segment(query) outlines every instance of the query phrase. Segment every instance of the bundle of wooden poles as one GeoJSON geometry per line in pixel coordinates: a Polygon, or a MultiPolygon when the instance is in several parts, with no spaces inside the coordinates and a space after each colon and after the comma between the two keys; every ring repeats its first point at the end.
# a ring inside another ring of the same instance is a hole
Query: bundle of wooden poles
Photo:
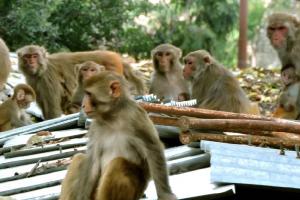
{"type": "Polygon", "coordinates": [[[184,144],[186,144],[197,141],[206,140],[239,144],[261,145],[277,148],[299,149],[300,143],[300,122],[276,118],[253,115],[203,109],[198,108],[166,106],[161,104],[139,102],[139,103],[147,112],[154,113],[158,113],[161,115],[150,115],[150,117],[154,123],[158,125],[175,126],[181,128],[180,141],[184,144]],[[242,134],[222,134],[204,133],[208,131],[229,132],[238,133],[242,134]]]}

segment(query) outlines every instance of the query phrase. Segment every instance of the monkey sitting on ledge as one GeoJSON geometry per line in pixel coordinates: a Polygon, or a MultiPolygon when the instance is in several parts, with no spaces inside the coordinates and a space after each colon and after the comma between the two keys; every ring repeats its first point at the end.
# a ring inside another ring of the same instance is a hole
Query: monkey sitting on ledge
{"type": "Polygon", "coordinates": [[[85,95],[83,99],[83,108],[85,113],[93,120],[88,132],[89,140],[87,153],[75,155],[62,184],[62,189],[60,198],[62,200],[137,200],[141,198],[147,186],[150,176],[153,178],[159,200],[173,200],[177,199],[171,190],[168,179],[168,175],[164,153],[164,149],[154,126],[147,113],[132,99],[125,79],[114,72],[104,71],[84,81],[84,87],[85,95]]]}

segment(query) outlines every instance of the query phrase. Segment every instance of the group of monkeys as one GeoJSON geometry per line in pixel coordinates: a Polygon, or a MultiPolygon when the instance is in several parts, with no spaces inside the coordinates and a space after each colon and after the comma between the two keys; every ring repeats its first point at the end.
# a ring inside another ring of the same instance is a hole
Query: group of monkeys
{"type": "MultiPolygon", "coordinates": [[[[146,94],[145,85],[140,77],[133,70],[130,65],[124,62],[118,53],[100,50],[83,52],[48,54],[45,48],[33,44],[17,49],[19,68],[24,75],[27,83],[16,86],[12,97],[0,105],[0,131],[6,130],[32,123],[24,111],[32,101],[36,100],[46,120],[58,117],[62,114],[68,114],[77,112],[82,108],[89,118],[94,119],[88,131],[89,139],[87,153],[75,155],[63,182],[60,200],[87,200],[91,199],[100,200],[137,200],[142,196],[150,178],[153,178],[159,200],[173,200],[178,199],[171,190],[169,183],[164,151],[157,132],[146,112],[132,98],[133,94],[146,94]]],[[[157,95],[159,99],[181,101],[191,99],[197,99],[197,107],[241,113],[259,114],[258,108],[250,102],[234,75],[205,50],[200,50],[189,53],[183,58],[184,67],[179,63],[183,52],[178,48],[170,44],[161,44],[154,48],[151,53],[154,70],[150,82],[150,87],[148,92],[157,95]]],[[[271,44],[277,51],[282,63],[281,79],[285,87],[280,98],[280,103],[274,115],[285,118],[297,119],[299,115],[300,65],[300,23],[298,19],[288,14],[276,13],[269,17],[267,31],[271,44]]],[[[10,69],[8,50],[4,42],[0,39],[0,90],[4,88],[10,69]]]]}

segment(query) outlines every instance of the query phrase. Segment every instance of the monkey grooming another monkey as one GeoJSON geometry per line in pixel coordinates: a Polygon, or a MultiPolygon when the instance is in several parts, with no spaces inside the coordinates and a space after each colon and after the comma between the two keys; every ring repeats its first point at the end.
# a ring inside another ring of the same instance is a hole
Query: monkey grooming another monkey
{"type": "Polygon", "coordinates": [[[171,190],[168,179],[168,175],[164,153],[164,149],[161,143],[157,132],[152,122],[145,111],[132,99],[125,79],[114,72],[104,71],[84,81],[85,95],[83,101],[83,108],[86,114],[93,120],[88,133],[89,139],[87,154],[77,154],[70,165],[66,176],[62,184],[61,200],[138,200],[143,194],[147,186],[150,176],[153,178],[159,200],[173,200],[177,199],[171,190]]]}
{"type": "Polygon", "coordinates": [[[37,95],[37,102],[43,113],[44,119],[50,119],[58,117],[62,114],[64,109],[70,104],[73,93],[77,84],[75,65],[88,61],[93,61],[101,65],[104,65],[107,70],[115,71],[121,74],[123,73],[123,69],[122,60],[119,54],[109,51],[92,51],[68,53],[59,53],[48,55],[48,54],[45,48],[35,45],[29,45],[17,50],[18,58],[19,68],[25,76],[27,82],[35,91],[37,95]]]}
{"type": "Polygon", "coordinates": [[[249,113],[256,114],[258,113],[252,113],[258,110],[252,106],[250,101],[243,90],[240,86],[237,80],[232,73],[216,61],[207,51],[203,50],[197,50],[199,51],[192,52],[188,54],[184,57],[184,65],[183,75],[187,80],[191,81],[192,87],[192,98],[197,99],[198,107],[207,109],[218,110],[240,113],[249,113]]]}
{"type": "Polygon", "coordinates": [[[155,95],[160,99],[165,100],[176,100],[174,101],[183,100],[188,100],[189,94],[188,87],[186,82],[183,77],[182,72],[182,66],[179,60],[182,55],[182,50],[170,44],[161,44],[154,48],[151,52],[154,69],[150,82],[150,88],[149,93],[153,93],[155,95]]]}
{"type": "Polygon", "coordinates": [[[27,125],[32,124],[32,122],[30,118],[25,111],[25,109],[29,107],[31,102],[35,101],[36,97],[34,90],[28,85],[24,84],[18,84],[14,89],[14,93],[12,97],[4,102],[4,103],[0,105],[0,131],[6,131],[15,128],[27,125]]]}

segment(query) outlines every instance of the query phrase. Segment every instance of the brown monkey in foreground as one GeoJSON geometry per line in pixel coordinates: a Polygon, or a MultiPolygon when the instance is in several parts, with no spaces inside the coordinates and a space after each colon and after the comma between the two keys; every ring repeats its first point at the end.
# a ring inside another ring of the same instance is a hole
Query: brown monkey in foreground
{"type": "Polygon", "coordinates": [[[12,97],[4,102],[4,103],[0,105],[0,131],[4,131],[23,126],[27,125],[32,124],[30,117],[26,114],[25,109],[29,107],[31,102],[35,101],[36,97],[34,90],[28,85],[24,84],[18,84],[14,89],[14,93],[12,97]]]}
{"type": "Polygon", "coordinates": [[[215,60],[207,51],[203,50],[199,50],[191,53],[184,57],[184,62],[185,66],[183,71],[183,75],[186,79],[191,81],[192,87],[192,98],[197,99],[198,106],[201,108],[226,111],[240,113],[251,113],[256,114],[251,110],[258,110],[255,108],[251,108],[253,107],[250,102],[245,93],[232,73],[215,60]]]}
{"type": "Polygon", "coordinates": [[[79,64],[76,65],[77,77],[77,84],[78,84],[72,97],[71,102],[68,106],[64,109],[66,114],[74,113],[79,112],[82,103],[83,95],[84,97],[83,81],[98,73],[102,71],[105,71],[105,67],[102,65],[100,65],[92,61],[86,61],[86,62],[79,64]]]}
{"type": "Polygon", "coordinates": [[[145,111],[131,98],[126,81],[123,77],[114,72],[104,71],[84,81],[85,96],[83,100],[83,108],[85,112],[93,121],[88,132],[89,140],[87,154],[77,154],[70,165],[66,176],[62,184],[61,200],[138,200],[143,194],[151,175],[153,178],[159,200],[175,200],[176,198],[169,185],[164,149],[161,143],[157,132],[153,124],[145,111]]]}
{"type": "Polygon", "coordinates": [[[129,88],[132,95],[144,95],[146,92],[146,86],[142,78],[140,78],[144,75],[140,72],[139,74],[139,71],[134,71],[131,66],[131,65],[125,62],[123,62],[124,72],[125,79],[127,80],[129,84],[129,88]]]}
{"type": "Polygon", "coordinates": [[[46,49],[42,47],[34,45],[29,45],[17,50],[18,58],[19,68],[25,76],[27,83],[33,87],[37,95],[37,102],[43,113],[44,119],[50,119],[58,117],[62,114],[64,109],[70,104],[72,95],[77,84],[75,65],[87,61],[93,61],[99,64],[104,65],[107,70],[112,70],[122,74],[123,70],[122,60],[119,54],[109,51],[92,51],[68,53],[59,53],[48,55],[46,49]]]}
{"type": "MultiPolygon", "coordinates": [[[[187,84],[183,77],[182,72],[182,66],[179,60],[182,55],[182,50],[170,44],[161,44],[154,48],[151,52],[154,71],[151,78],[150,83],[150,88],[149,93],[153,93],[155,95],[160,99],[167,100],[175,100],[177,101],[183,97],[189,97],[189,93],[187,84]]],[[[187,98],[182,100],[188,100],[187,98]]]]}
{"type": "Polygon", "coordinates": [[[7,81],[9,74],[11,70],[11,63],[9,55],[9,50],[4,41],[0,38],[0,91],[4,89],[5,85],[5,84],[7,81]]]}

